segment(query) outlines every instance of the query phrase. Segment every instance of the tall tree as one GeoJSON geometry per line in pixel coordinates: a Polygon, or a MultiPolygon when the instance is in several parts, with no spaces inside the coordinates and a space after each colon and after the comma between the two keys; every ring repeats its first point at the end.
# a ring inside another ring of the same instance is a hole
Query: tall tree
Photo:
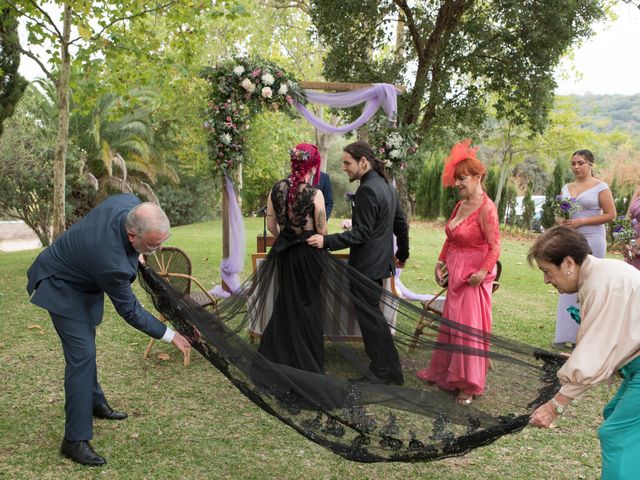
{"type": "Polygon", "coordinates": [[[604,17],[605,0],[581,0],[559,3],[545,1],[523,2],[496,0],[481,2],[473,0],[443,0],[435,2],[408,2],[404,0],[311,0],[310,14],[322,40],[329,48],[324,67],[326,77],[330,80],[407,82],[413,86],[404,97],[400,121],[409,124],[418,124],[425,137],[442,127],[458,125],[461,121],[478,126],[485,118],[484,104],[490,94],[494,95],[493,103],[499,115],[507,115],[529,125],[533,131],[542,131],[553,99],[555,67],[573,43],[590,35],[592,24],[604,17]],[[392,28],[399,21],[403,22],[405,41],[398,43],[401,52],[389,47],[392,28]],[[372,50],[375,54],[372,61],[368,54],[372,50]]]}
{"type": "MultiPolygon", "coordinates": [[[[55,238],[65,230],[65,169],[69,124],[69,98],[72,64],[74,59],[86,64],[93,62],[112,48],[136,50],[129,45],[127,35],[111,35],[117,26],[129,26],[148,15],[174,15],[178,18],[188,18],[197,12],[201,14],[224,15],[235,7],[235,2],[227,2],[220,6],[194,0],[190,1],[168,0],[161,2],[146,0],[111,0],[107,1],[53,0],[46,4],[32,0],[17,1],[13,0],[3,0],[3,4],[10,8],[19,19],[23,21],[28,34],[27,45],[19,48],[22,53],[35,61],[45,76],[55,84],[57,93],[58,121],[58,130],[53,168],[53,229],[55,238]]],[[[144,48],[140,44],[135,48],[144,48]]]]}
{"type": "Polygon", "coordinates": [[[18,48],[19,42],[17,30],[18,26],[16,13],[11,9],[4,7],[0,7],[0,136],[2,136],[4,121],[12,115],[18,102],[22,95],[27,85],[27,81],[18,73],[18,69],[20,62],[20,52],[18,48]]]}
{"type": "MultiPolygon", "coordinates": [[[[52,106],[48,97],[37,88],[29,86],[16,108],[14,115],[7,120],[7,129],[0,138],[0,214],[12,218],[18,218],[31,228],[44,246],[49,245],[51,232],[52,182],[50,171],[53,162],[56,131],[56,118],[51,115],[52,106]]],[[[69,165],[71,184],[75,184],[77,170],[76,153],[73,149],[69,165]]]]}
{"type": "Polygon", "coordinates": [[[328,47],[324,68],[325,77],[330,80],[399,83],[411,85],[407,92],[401,97],[399,122],[418,125],[422,141],[427,141],[430,148],[441,147],[445,131],[453,132],[458,137],[468,136],[482,126],[487,114],[487,103],[491,102],[499,118],[509,118],[517,125],[526,124],[532,132],[541,132],[545,128],[556,85],[553,76],[557,64],[573,43],[590,36],[592,24],[605,16],[606,0],[574,0],[570,2],[491,0],[482,2],[475,0],[442,0],[430,2],[399,0],[309,0],[311,17],[321,39],[328,47]],[[392,42],[393,32],[401,30],[405,38],[402,42],[392,42]]]}

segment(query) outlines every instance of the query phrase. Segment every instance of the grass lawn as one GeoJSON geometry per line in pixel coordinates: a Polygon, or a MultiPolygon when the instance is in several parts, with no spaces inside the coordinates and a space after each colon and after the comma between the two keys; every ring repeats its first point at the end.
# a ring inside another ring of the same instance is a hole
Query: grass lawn
{"type": "MultiPolygon", "coordinates": [[[[592,390],[581,402],[574,403],[552,431],[529,428],[458,458],[419,464],[361,464],[350,462],[309,441],[252,404],[195,351],[190,368],[183,368],[180,354],[168,344],[155,344],[153,357],[146,361],[141,357],[148,338],[125,323],[107,301],[105,318],[97,333],[99,377],[111,406],[129,412],[129,418],[121,422],[95,421],[93,446],[108,459],[106,467],[95,469],[77,466],[59,455],[58,450],[64,427],[63,358],[59,341],[46,312],[30,304],[25,288],[26,272],[38,250],[0,254],[0,406],[0,478],[36,479],[97,478],[120,479],[156,478],[265,479],[275,478],[348,479],[592,479],[599,478],[600,450],[595,430],[601,421],[600,412],[614,391],[605,385],[592,390]],[[169,354],[170,360],[159,360],[160,353],[169,354]]],[[[494,296],[494,332],[548,349],[553,337],[557,293],[543,282],[541,273],[527,266],[525,256],[532,239],[503,236],[502,245],[503,274],[500,288],[494,296]]],[[[195,277],[212,287],[221,255],[221,223],[211,222],[172,229],[173,235],[168,244],[182,247],[192,258],[195,277]]],[[[404,285],[417,292],[436,292],[432,271],[444,237],[442,224],[414,223],[411,229],[411,256],[403,275],[404,285]]],[[[262,230],[262,218],[246,218],[248,253],[255,251],[255,238],[262,230]]],[[[330,223],[335,231],[341,222],[334,218],[330,223]]],[[[248,259],[244,267],[248,272],[252,265],[248,259]]],[[[138,290],[143,303],[147,298],[138,290]]]]}

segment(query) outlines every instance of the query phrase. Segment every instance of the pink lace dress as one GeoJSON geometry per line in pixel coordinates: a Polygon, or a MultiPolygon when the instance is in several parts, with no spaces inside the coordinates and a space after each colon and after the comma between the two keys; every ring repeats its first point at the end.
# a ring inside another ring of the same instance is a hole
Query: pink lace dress
{"type": "Polygon", "coordinates": [[[488,350],[489,345],[482,335],[491,333],[492,317],[492,284],[496,274],[496,265],[500,252],[499,225],[496,206],[485,193],[481,206],[460,222],[453,228],[449,227],[461,204],[457,204],[446,226],[445,232],[447,237],[438,260],[444,261],[448,270],[448,288],[443,313],[443,317],[470,327],[469,334],[454,333],[445,327],[441,328],[437,341],[448,347],[435,350],[428,367],[416,373],[419,378],[434,383],[441,389],[477,395],[484,392],[488,360],[485,356],[469,354],[473,349],[488,350]],[[470,276],[482,269],[489,272],[482,283],[477,286],[471,286],[467,283],[470,276]],[[459,345],[464,353],[452,351],[451,345],[459,345]]]}

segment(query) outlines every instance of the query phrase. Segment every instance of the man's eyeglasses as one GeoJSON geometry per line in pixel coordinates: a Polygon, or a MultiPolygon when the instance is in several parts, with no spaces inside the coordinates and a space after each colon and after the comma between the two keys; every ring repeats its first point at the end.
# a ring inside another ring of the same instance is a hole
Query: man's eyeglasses
{"type": "Polygon", "coordinates": [[[132,232],[129,232],[131,235],[136,236],[140,239],[140,243],[143,248],[144,246],[144,251],[143,253],[147,254],[151,254],[155,252],[156,250],[160,249],[163,243],[167,241],[171,238],[171,233],[169,232],[167,236],[162,242],[154,244],[149,244],[143,241],[141,237],[132,232]]]}

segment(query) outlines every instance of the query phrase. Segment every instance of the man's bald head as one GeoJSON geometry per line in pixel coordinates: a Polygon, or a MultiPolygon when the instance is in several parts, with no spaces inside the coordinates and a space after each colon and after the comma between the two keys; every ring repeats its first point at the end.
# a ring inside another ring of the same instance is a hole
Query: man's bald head
{"type": "Polygon", "coordinates": [[[170,225],[170,221],[164,212],[157,204],[150,202],[145,202],[138,205],[131,210],[127,216],[126,223],[127,230],[135,234],[139,237],[153,231],[165,234],[169,231],[170,225]]]}

